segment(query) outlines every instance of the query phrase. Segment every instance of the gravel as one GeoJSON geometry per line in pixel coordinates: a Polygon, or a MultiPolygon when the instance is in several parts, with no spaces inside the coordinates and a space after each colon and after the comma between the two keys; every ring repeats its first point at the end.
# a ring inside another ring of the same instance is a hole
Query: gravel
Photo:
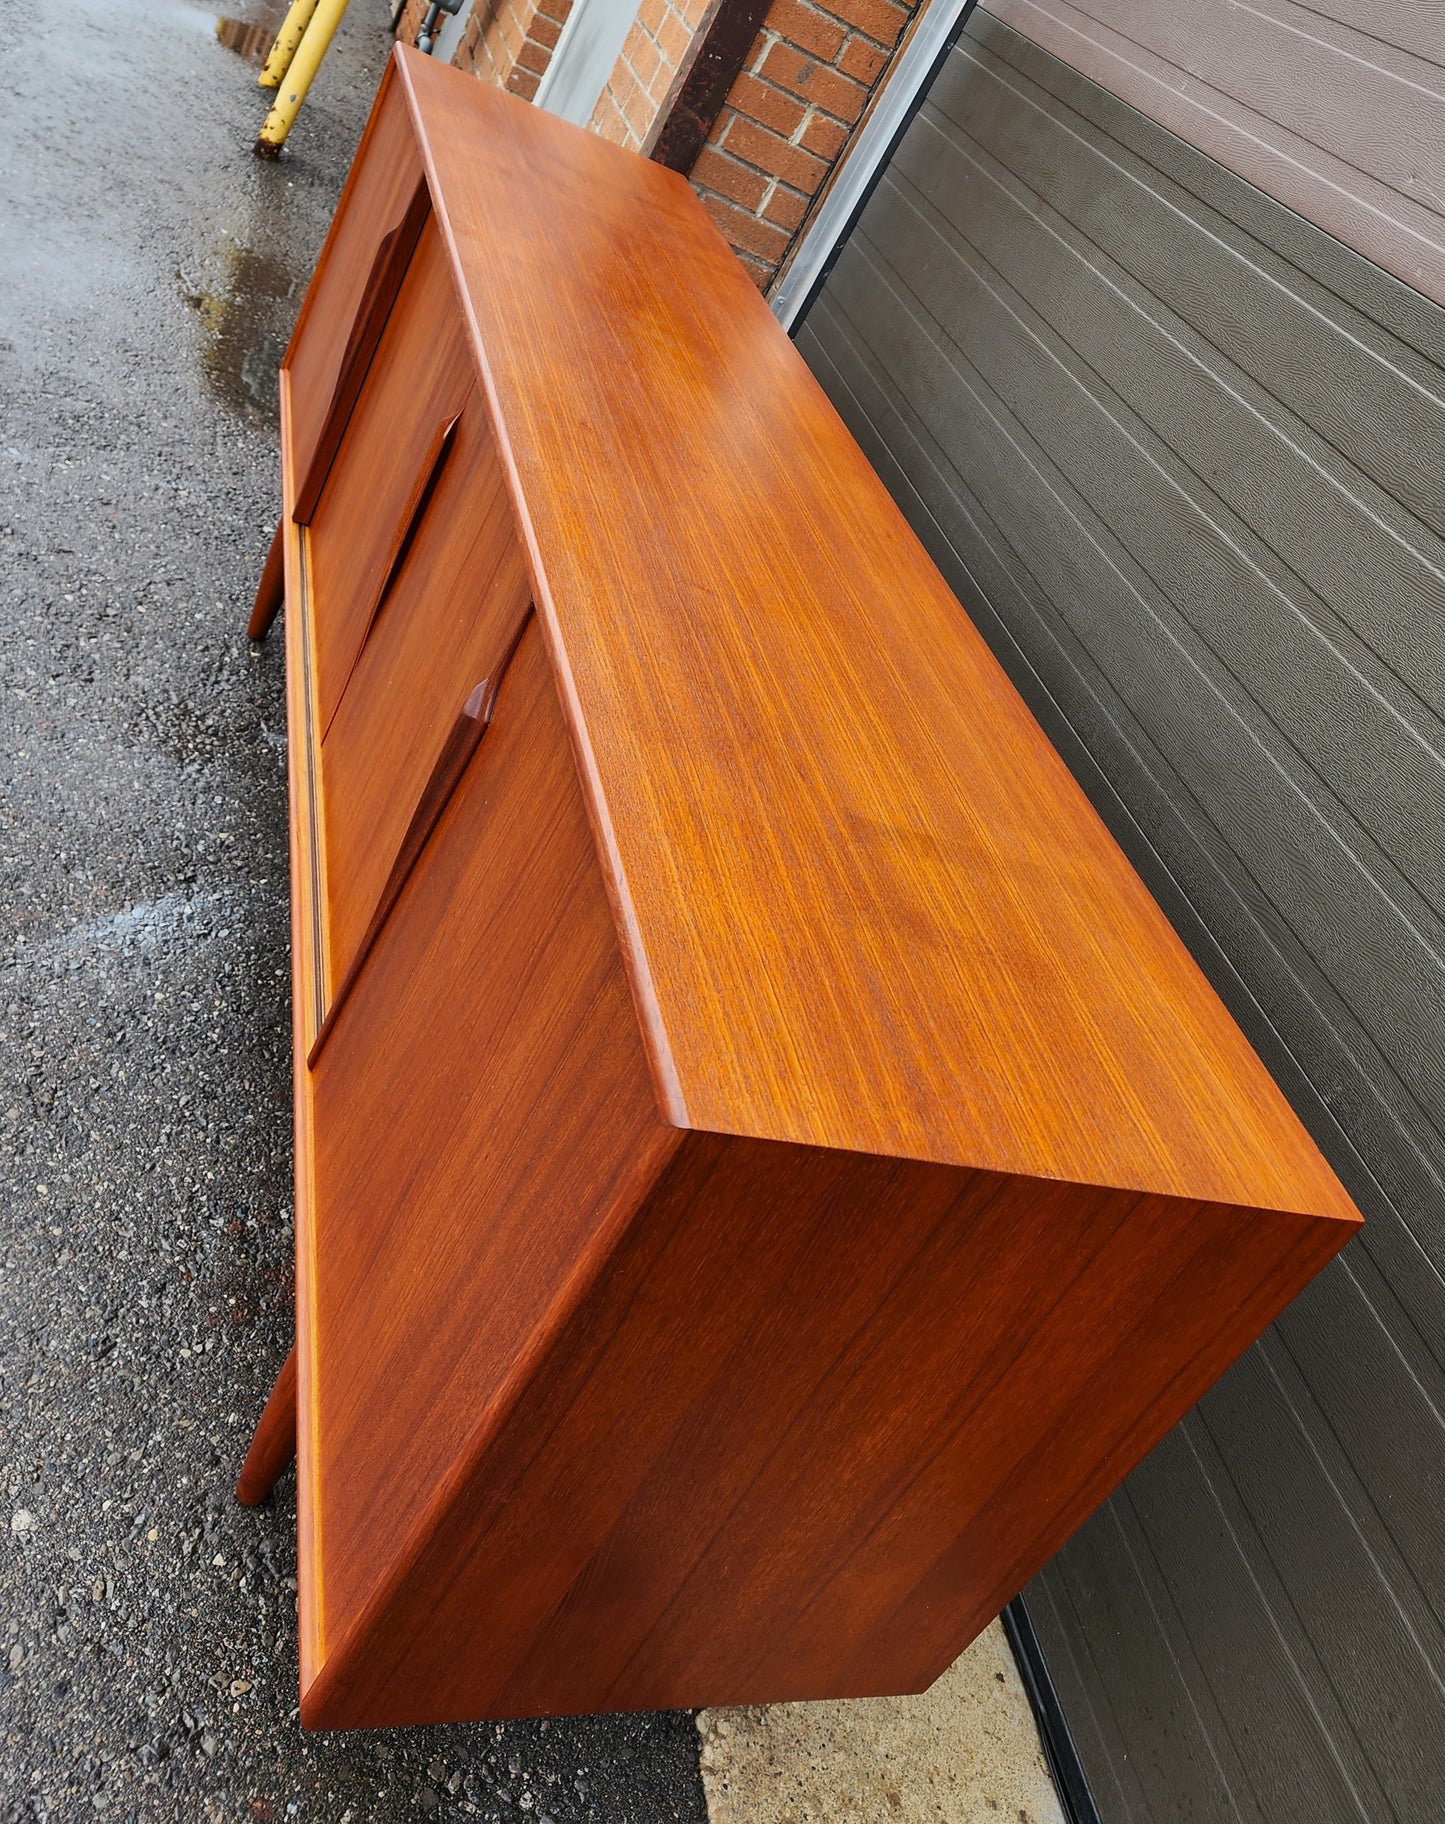
{"type": "Polygon", "coordinates": [[[11,60],[6,133],[0,156],[0,1324],[0,1820],[320,1820],[703,1820],[694,1725],[685,1713],[307,1737],[297,1723],[293,1479],[258,1513],[240,1509],[230,1493],[249,1432],[289,1341],[292,1286],[284,734],[281,642],[250,650],[243,624],[277,509],[275,366],[388,49],[382,0],[354,5],[282,160],[263,166],[248,151],[264,108],[247,57],[275,14],[236,0],[232,25],[176,0],[78,0],[43,22],[23,0],[0,0],[11,60]]]}

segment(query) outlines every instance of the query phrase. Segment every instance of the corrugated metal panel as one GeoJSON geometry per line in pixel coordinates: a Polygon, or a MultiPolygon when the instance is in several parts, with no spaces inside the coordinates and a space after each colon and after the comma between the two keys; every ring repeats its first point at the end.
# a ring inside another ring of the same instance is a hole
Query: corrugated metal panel
{"type": "Polygon", "coordinates": [[[1344,0],[1187,0],[983,0],[996,17],[1430,297],[1445,304],[1445,20],[1437,0],[1379,0],[1369,7],[1347,6],[1344,0]]]}
{"type": "Polygon", "coordinates": [[[1367,1231],[1065,1549],[1029,1600],[1106,1820],[1435,1820],[1445,1807],[1445,313],[993,20],[978,15],[935,84],[800,333],[798,343],[1058,744],[1366,1210],[1367,1231]]]}

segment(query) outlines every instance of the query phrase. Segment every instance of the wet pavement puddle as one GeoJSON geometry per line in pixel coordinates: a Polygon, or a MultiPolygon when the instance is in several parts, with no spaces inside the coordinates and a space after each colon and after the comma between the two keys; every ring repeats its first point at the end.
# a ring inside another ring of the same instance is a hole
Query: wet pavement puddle
{"type": "Polygon", "coordinates": [[[229,17],[220,17],[216,19],[215,34],[218,41],[223,47],[234,51],[247,61],[259,66],[263,62],[275,34],[274,28],[266,24],[255,24],[229,17]]]}
{"type": "Polygon", "coordinates": [[[282,262],[245,247],[233,245],[224,250],[224,276],[217,290],[199,291],[188,289],[181,274],[185,301],[196,314],[206,335],[201,362],[208,389],[219,402],[243,413],[273,419],[277,415],[276,375],[290,330],[295,277],[282,262]]]}
{"type": "Polygon", "coordinates": [[[287,11],[285,0],[242,0],[234,14],[215,17],[214,29],[217,42],[256,66],[262,65],[287,11]]]}

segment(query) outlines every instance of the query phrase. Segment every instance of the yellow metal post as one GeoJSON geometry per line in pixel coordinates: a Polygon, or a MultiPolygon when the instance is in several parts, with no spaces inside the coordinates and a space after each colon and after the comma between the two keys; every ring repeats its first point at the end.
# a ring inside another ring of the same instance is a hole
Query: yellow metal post
{"type": "Polygon", "coordinates": [[[259,87],[274,89],[279,86],[291,63],[296,50],[317,6],[318,0],[294,0],[290,7],[257,79],[259,87]]]}
{"type": "Polygon", "coordinates": [[[257,156],[274,159],[284,142],[350,0],[317,0],[315,10],[293,55],[274,104],[267,116],[254,147],[257,156]]]}

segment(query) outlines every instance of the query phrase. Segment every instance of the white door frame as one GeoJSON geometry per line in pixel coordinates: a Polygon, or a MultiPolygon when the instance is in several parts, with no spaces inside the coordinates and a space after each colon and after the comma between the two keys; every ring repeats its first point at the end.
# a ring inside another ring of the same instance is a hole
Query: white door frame
{"type": "Polygon", "coordinates": [[[588,124],[640,9],[640,0],[575,0],[534,97],[535,105],[583,127],[588,124]]]}
{"type": "Polygon", "coordinates": [[[770,294],[771,308],[785,328],[790,330],[816,291],[931,80],[960,33],[977,0],[924,0],[881,90],[876,96],[834,173],[792,257],[770,294]]]}

